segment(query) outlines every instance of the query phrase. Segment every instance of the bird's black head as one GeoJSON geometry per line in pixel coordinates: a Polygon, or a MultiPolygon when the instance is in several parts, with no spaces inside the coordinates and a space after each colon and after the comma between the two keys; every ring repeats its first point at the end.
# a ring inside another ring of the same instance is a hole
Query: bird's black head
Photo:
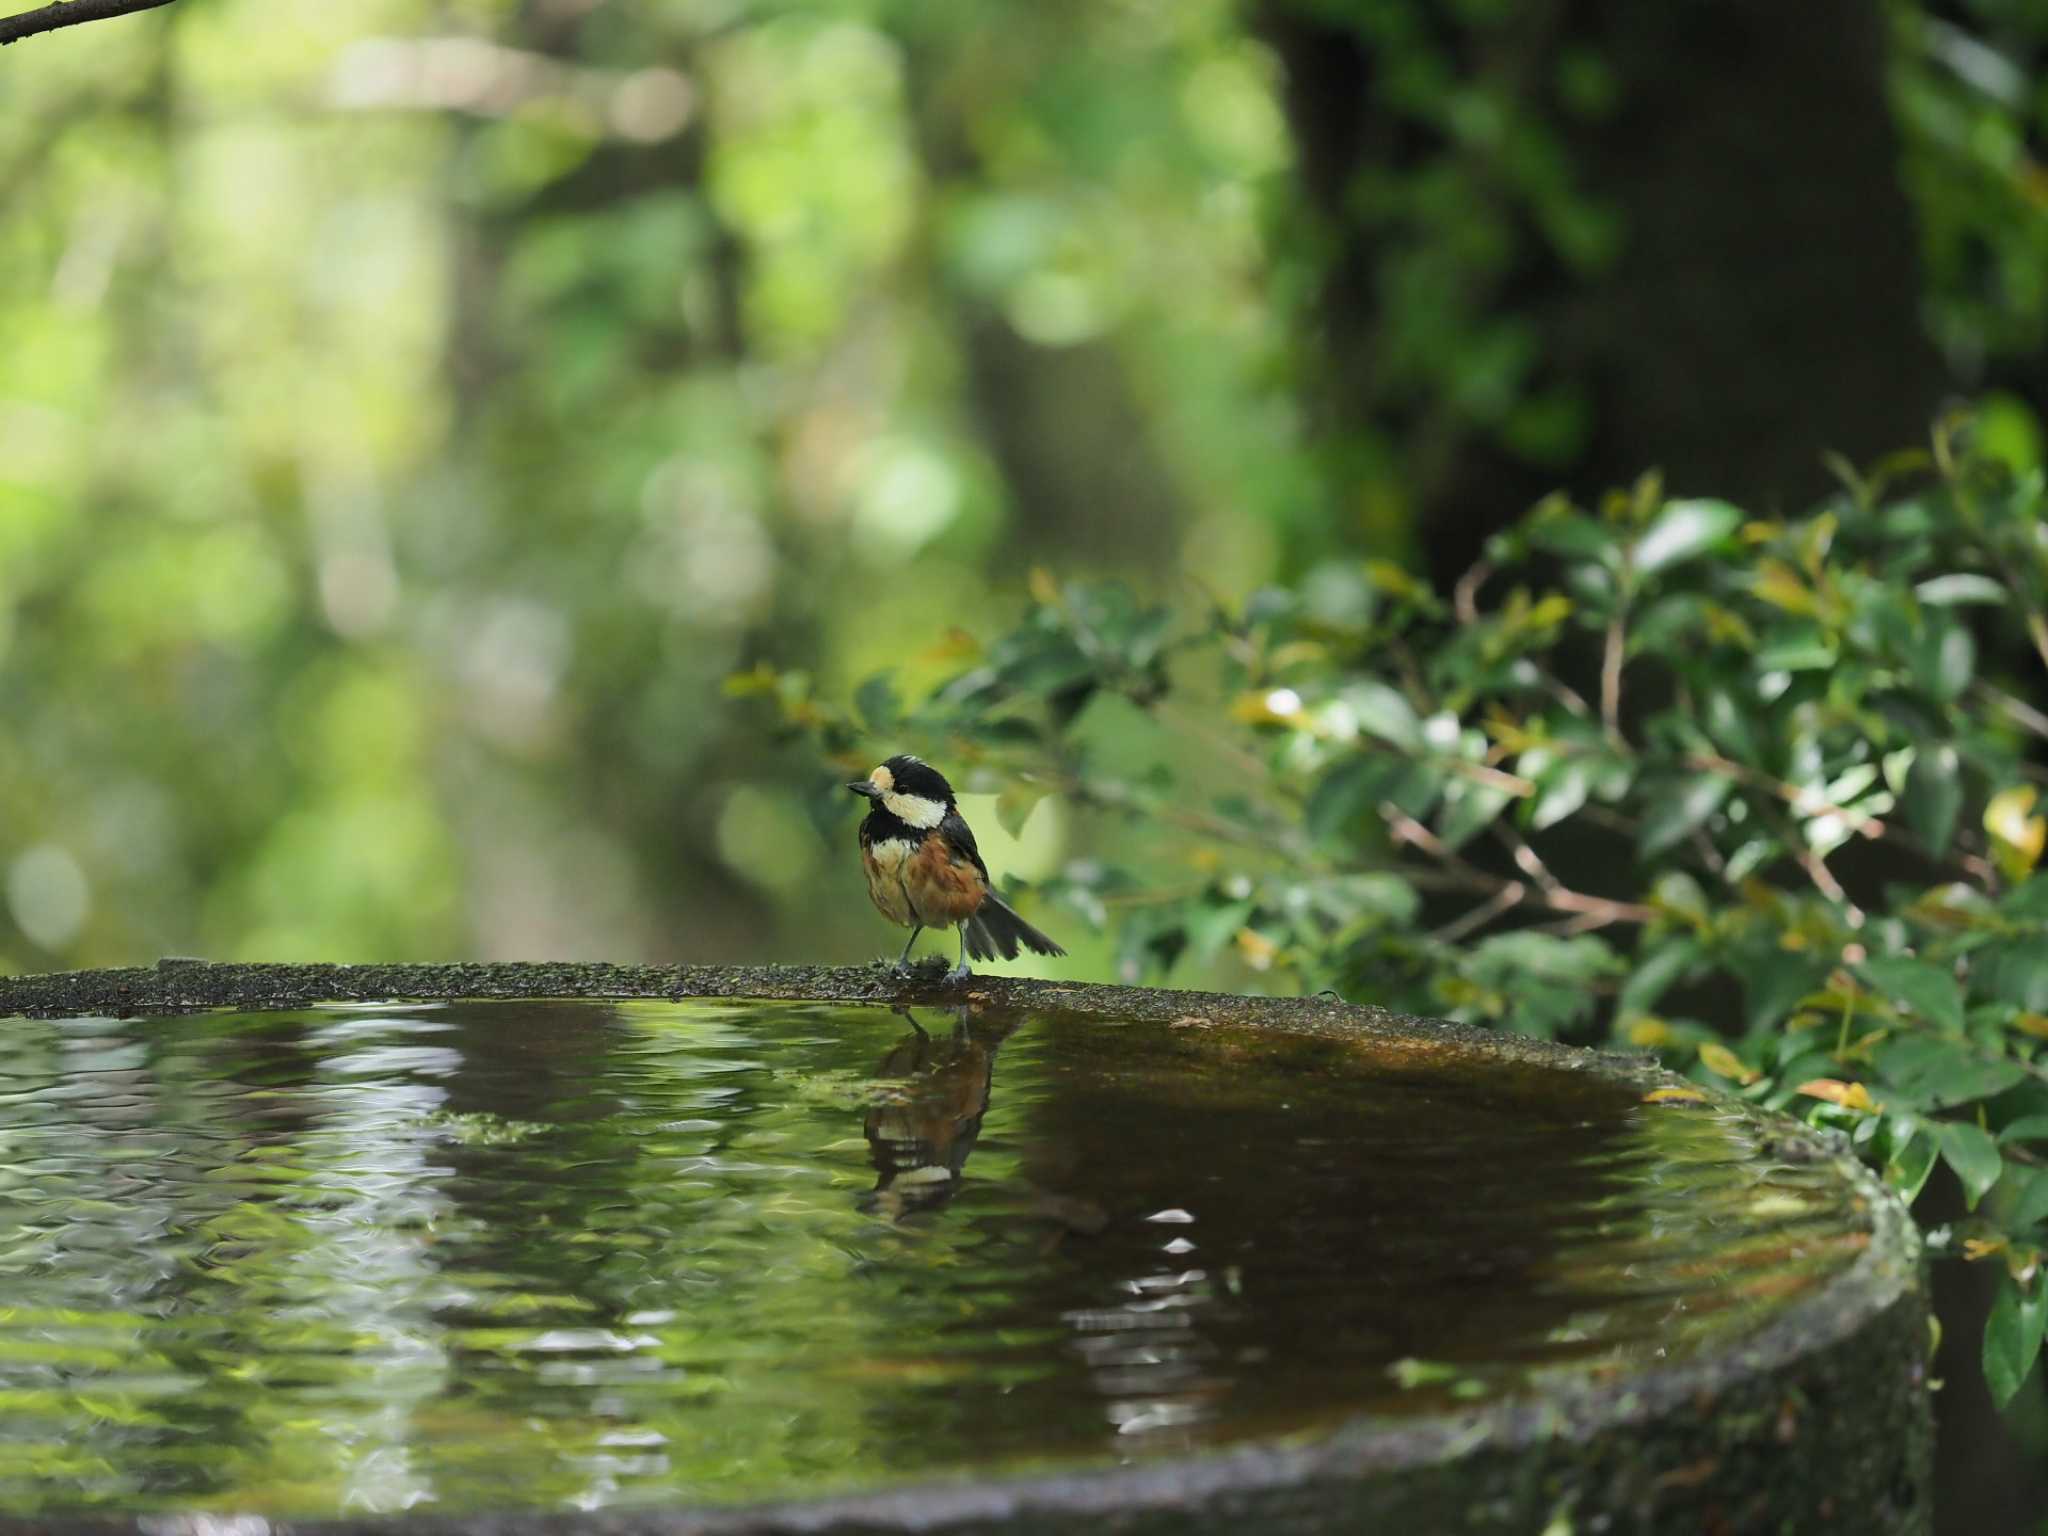
{"type": "Polygon", "coordinates": [[[945,777],[937,770],[913,755],[896,755],[874,769],[866,779],[851,782],[845,787],[874,801],[876,805],[915,829],[936,826],[955,805],[954,792],[945,777]]]}
{"type": "Polygon", "coordinates": [[[893,792],[935,800],[949,805],[954,802],[954,793],[948,781],[938,770],[915,756],[904,754],[889,758],[871,778],[885,771],[891,780],[889,787],[893,792]]]}

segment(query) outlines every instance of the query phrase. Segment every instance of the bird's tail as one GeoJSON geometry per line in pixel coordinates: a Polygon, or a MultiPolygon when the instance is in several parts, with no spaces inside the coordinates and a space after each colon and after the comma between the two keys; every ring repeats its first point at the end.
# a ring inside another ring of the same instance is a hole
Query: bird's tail
{"type": "Polygon", "coordinates": [[[1065,950],[1052,939],[1028,923],[991,889],[985,896],[979,908],[965,925],[967,951],[974,959],[1014,959],[1021,947],[1046,956],[1065,955],[1065,950]]]}

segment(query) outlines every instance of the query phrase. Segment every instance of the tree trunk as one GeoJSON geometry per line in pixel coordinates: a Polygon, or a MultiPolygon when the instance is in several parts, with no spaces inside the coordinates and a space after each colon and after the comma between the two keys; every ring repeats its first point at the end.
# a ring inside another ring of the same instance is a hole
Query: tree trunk
{"type": "Polygon", "coordinates": [[[1307,215],[1324,225],[1329,248],[1319,321],[1332,440],[1375,429],[1399,444],[1413,490],[1419,537],[1434,575],[1451,580],[1475,558],[1486,536],[1559,486],[1585,498],[1659,465],[1675,490],[1722,495],[1762,511],[1798,507],[1826,487],[1823,452],[1859,461],[1921,439],[1944,389],[1937,359],[1919,324],[1920,284],[1912,215],[1897,175],[1898,149],[1886,95],[1885,16],[1870,0],[1816,0],[1792,8],[1756,0],[1576,0],[1461,30],[1428,7],[1398,55],[1330,7],[1273,0],[1261,26],[1285,65],[1307,215]],[[1385,235],[1352,212],[1362,174],[1440,169],[1453,156],[1509,206],[1519,248],[1480,301],[1533,326],[1539,354],[1532,382],[1581,403],[1588,425],[1572,451],[1545,464],[1512,447],[1513,437],[1449,401],[1391,398],[1372,381],[1389,318],[1381,308],[1385,235]],[[1620,218],[1620,248],[1606,262],[1565,261],[1514,171],[1518,123],[1561,135],[1569,177],[1620,218]],[[1487,84],[1508,100],[1509,130],[1490,150],[1440,132],[1430,114],[1390,106],[1413,50],[1436,50],[1461,84],[1487,84]],[[1614,87],[1610,105],[1573,114],[1559,83],[1588,60],[1601,60],[1614,87]]]}

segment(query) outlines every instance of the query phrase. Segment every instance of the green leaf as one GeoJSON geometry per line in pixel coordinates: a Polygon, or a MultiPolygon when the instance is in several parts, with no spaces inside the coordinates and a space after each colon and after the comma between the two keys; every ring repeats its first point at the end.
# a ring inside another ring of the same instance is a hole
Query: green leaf
{"type": "Polygon", "coordinates": [[[1902,1199],[1910,1204],[1918,1195],[1932,1171],[1938,1155],[1936,1139],[1924,1131],[1916,1131],[1908,1136],[1887,1161],[1885,1169],[1886,1180],[1902,1199]]]}
{"type": "Polygon", "coordinates": [[[854,698],[855,708],[871,734],[886,735],[895,728],[901,717],[900,703],[891,673],[884,672],[869,677],[858,686],[854,698]]]}
{"type": "Polygon", "coordinates": [[[1631,559],[1635,570],[1645,576],[1693,557],[1730,536],[1744,521],[1743,511],[1728,503],[1716,500],[1693,499],[1668,502],[1634,546],[1631,559]]]}
{"type": "Polygon", "coordinates": [[[1930,853],[1940,858],[1948,852],[1964,797],[1960,758],[1955,746],[1944,743],[1917,752],[1907,775],[1901,808],[1909,826],[1930,853]]]}
{"type": "Polygon", "coordinates": [[[1528,525],[1530,542],[1537,547],[1564,557],[1596,560],[1605,565],[1612,565],[1618,552],[1618,544],[1613,530],[1607,525],[1578,513],[1538,517],[1528,525]]]}
{"type": "Polygon", "coordinates": [[[2028,879],[2011,888],[1998,904],[2000,911],[2012,917],[2036,920],[2048,920],[2048,878],[2036,876],[2028,879]]]}
{"type": "Polygon", "coordinates": [[[1754,838],[1742,843],[1727,859],[1723,879],[1732,886],[1739,884],[1758,869],[1780,855],[1783,846],[1771,838],[1754,838]]]}
{"type": "Polygon", "coordinates": [[[1437,832],[1445,843],[1453,849],[1458,848],[1497,817],[1513,797],[1510,793],[1491,784],[1454,776],[1444,785],[1443,806],[1438,819],[1437,832]]]}
{"type": "Polygon", "coordinates": [[[1352,757],[1337,763],[1324,774],[1312,792],[1304,812],[1305,827],[1311,839],[1318,842],[1340,835],[1357,818],[1373,805],[1375,793],[1384,779],[1383,766],[1362,757],[1352,757]]]}
{"type": "Polygon", "coordinates": [[[1946,1031],[1961,1032],[1964,1018],[1964,999],[1961,985],[1947,968],[1912,956],[1876,957],[1862,962],[1857,969],[1873,989],[1892,1003],[1902,1003],[1923,1019],[1946,1031]]]}
{"type": "Polygon", "coordinates": [[[2011,597],[2003,584],[1987,576],[1970,573],[1958,573],[1924,580],[1915,586],[1915,595],[1924,604],[1932,606],[1950,606],[1968,604],[2005,605],[2011,597]]]}
{"type": "Polygon", "coordinates": [[[1583,806],[1592,787],[1593,769],[1583,756],[1575,754],[1561,759],[1538,779],[1538,792],[1532,803],[1528,824],[1532,831],[1541,831],[1568,817],[1583,806]]]}
{"type": "Polygon", "coordinates": [[[1340,698],[1353,712],[1361,729],[1407,752],[1419,752],[1423,745],[1419,719],[1407,699],[1393,687],[1371,678],[1353,682],[1341,692],[1340,698]]]}
{"type": "Polygon", "coordinates": [[[1430,761],[1412,762],[1397,762],[1385,783],[1383,797],[1408,815],[1419,819],[1427,815],[1445,785],[1446,771],[1430,761]]]}
{"type": "Polygon", "coordinates": [[[1930,623],[1926,632],[1914,647],[1910,658],[1916,679],[1922,688],[1937,700],[1946,703],[1960,696],[1973,675],[1976,655],[1975,641],[1968,629],[1958,622],[1944,619],[1930,623]]]}
{"type": "Polygon", "coordinates": [[[1908,1099],[1917,1107],[1930,1110],[1950,1107],[1996,1096],[2024,1080],[2028,1074],[2024,1064],[2011,1060],[1978,1056],[1967,1051],[1959,1041],[1923,1034],[1908,1034],[1887,1039],[1876,1051],[1876,1064],[1892,1096],[1908,1099]]]}
{"type": "Polygon", "coordinates": [[[999,825],[1013,838],[1021,836],[1024,825],[1044,796],[1041,791],[1013,786],[1001,792],[996,802],[996,814],[999,825]]]}
{"type": "Polygon", "coordinates": [[[2022,1117],[2010,1123],[1999,1132],[1999,1141],[2004,1142],[2031,1142],[2048,1141],[2048,1114],[2037,1114],[2022,1117]]]}
{"type": "Polygon", "coordinates": [[[2002,1218],[2002,1224],[2015,1233],[2023,1232],[2048,1218],[2048,1169],[2014,1169],[2008,1176],[2008,1183],[2024,1175],[2025,1183],[2002,1218]]]}
{"type": "Polygon", "coordinates": [[[1702,702],[1702,721],[1708,734],[1721,749],[1739,761],[1753,763],[1760,757],[1756,738],[1748,717],[1732,693],[1723,687],[1707,690],[1702,702]]]}
{"type": "Polygon", "coordinates": [[[1937,660],[1937,677],[1940,698],[1951,701],[1959,697],[1970,682],[1974,672],[1976,649],[1974,637],[1968,629],[1958,625],[1953,627],[1943,636],[1937,660]]]}
{"type": "Polygon", "coordinates": [[[1819,988],[1828,973],[1828,966],[1806,953],[1781,949],[1774,945],[1764,951],[1745,954],[1735,968],[1745,987],[1745,1028],[1753,1032],[1776,1027],[1794,1008],[1801,999],[1819,988]]]}
{"type": "Polygon", "coordinates": [[[1375,749],[1364,749],[1359,755],[1336,764],[1319,781],[1304,812],[1304,824],[1311,837],[1318,841],[1343,838],[1356,818],[1375,812],[1382,801],[1390,802],[1405,813],[1419,819],[1428,815],[1443,784],[1444,769],[1429,760],[1412,761],[1393,757],[1375,749]]]}
{"type": "Polygon", "coordinates": [[[1700,773],[1667,785],[1655,792],[1641,829],[1639,849],[1644,857],[1653,856],[1674,844],[1702,825],[1725,800],[1733,786],[1730,779],[1717,773],[1700,773]]]}
{"type": "Polygon", "coordinates": [[[1248,900],[1197,907],[1188,913],[1185,922],[1189,955],[1194,959],[1205,960],[1212,958],[1244,927],[1254,911],[1254,904],[1248,900]]]}
{"type": "Polygon", "coordinates": [[[1835,642],[1816,624],[1800,624],[1780,627],[1770,633],[1756,653],[1755,662],[1759,670],[1792,672],[1827,669],[1837,665],[1838,654],[1835,642]]]}
{"type": "Polygon", "coordinates": [[[2037,1359],[2048,1320],[2048,1279],[2035,1274],[2030,1287],[2023,1287],[2008,1273],[2002,1276],[1986,1326],[1983,1344],[1983,1370],[1994,1400],[2002,1409],[2020,1389],[2037,1359]]]}
{"type": "Polygon", "coordinates": [[[1944,1122],[1938,1128],[1943,1158],[1956,1174],[1964,1189],[1968,1208],[1974,1211],[1985,1193],[1995,1185],[2005,1167],[1997,1143],[1987,1132],[1974,1124],[1959,1122],[1944,1122]]]}
{"type": "Polygon", "coordinates": [[[2048,1012],[2048,946],[2037,937],[2017,940],[2004,940],[1984,946],[1972,958],[1973,980],[1980,994],[2015,1004],[2030,1012],[2048,1012]]]}
{"type": "Polygon", "coordinates": [[[1617,1002],[1617,1013],[1622,1017],[1651,1010],[1665,991],[1681,977],[1701,956],[1702,947],[1698,940],[1689,936],[1663,942],[1640,960],[1622,989],[1617,1002]]]}

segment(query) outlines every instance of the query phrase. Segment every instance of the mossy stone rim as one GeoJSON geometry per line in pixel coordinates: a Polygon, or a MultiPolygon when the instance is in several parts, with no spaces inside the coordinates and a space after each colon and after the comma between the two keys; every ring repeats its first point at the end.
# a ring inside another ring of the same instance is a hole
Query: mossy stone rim
{"type": "MultiPolygon", "coordinates": [[[[1719,1093],[1711,1104],[1752,1122],[1775,1157],[1831,1168],[1868,1214],[1870,1242],[1843,1272],[1738,1344],[1672,1365],[1436,1416],[1360,1416],[1311,1438],[1258,1443],[1133,1465],[744,1507],[275,1520],[221,1515],[0,1519],[0,1532],[126,1531],[171,1536],[441,1532],[501,1536],[735,1536],[787,1532],[1063,1532],[1111,1524],[1121,1531],[1335,1531],[1383,1521],[1429,1519],[1431,1529],[1536,1530],[1559,1515],[1596,1521],[1579,1529],[1650,1530],[1693,1515],[1767,1514],[1775,1530],[1859,1517],[1865,1530],[1928,1529],[1927,1300],[1918,1235],[1903,1205],[1834,1137],[1719,1093]],[[1819,1511],[1810,1521],[1781,1507],[1793,1497],[1819,1511]]],[[[1606,1079],[1638,1091],[1697,1087],[1642,1058],[1590,1051],[1320,997],[1274,998],[977,976],[955,989],[935,971],[901,979],[886,967],[653,967],[571,963],[404,965],[215,964],[174,958],[146,968],[0,977],[0,1017],[138,1016],[222,1009],[278,1009],[325,1003],[510,999],[743,999],[937,1006],[1165,1023],[1193,1020],[1454,1051],[1606,1079]]]]}

